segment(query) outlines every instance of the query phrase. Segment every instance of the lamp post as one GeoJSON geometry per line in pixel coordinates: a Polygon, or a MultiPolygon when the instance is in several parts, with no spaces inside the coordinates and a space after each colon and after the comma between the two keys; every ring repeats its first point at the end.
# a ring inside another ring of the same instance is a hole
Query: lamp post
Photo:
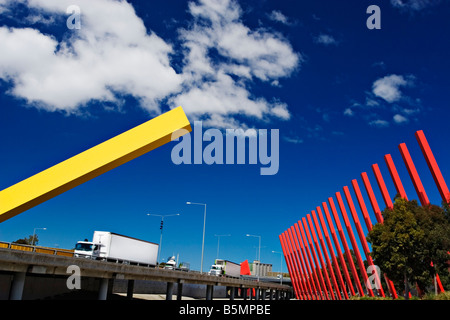
{"type": "Polygon", "coordinates": [[[160,237],[160,241],[158,250],[158,254],[157,259],[158,263],[160,263],[160,258],[162,245],[163,229],[163,225],[164,217],[173,216],[177,216],[181,215],[177,213],[177,214],[162,215],[156,214],[150,214],[150,213],[146,215],[149,216],[156,216],[161,217],[161,223],[160,228],[161,232],[160,237]]]}
{"type": "Polygon", "coordinates": [[[36,230],[40,229],[42,230],[46,230],[46,228],[34,228],[32,242],[33,247],[35,244],[36,230]]]}
{"type": "Polygon", "coordinates": [[[258,272],[257,279],[259,282],[260,272],[261,261],[260,257],[261,241],[261,236],[255,235],[246,234],[247,237],[255,237],[259,238],[258,255],[258,272]]]}
{"type": "Polygon", "coordinates": [[[282,268],[283,254],[282,252],[272,251],[272,253],[276,253],[280,254],[281,258],[280,259],[280,284],[282,284],[283,277],[282,268]]]}
{"type": "Polygon", "coordinates": [[[203,205],[204,207],[204,214],[203,231],[202,248],[201,260],[200,273],[202,273],[203,264],[204,252],[205,231],[206,219],[206,204],[202,203],[186,202],[186,204],[191,205],[203,205]]]}
{"type": "Polygon", "coordinates": [[[216,259],[220,258],[219,257],[219,249],[220,237],[225,236],[232,236],[229,234],[225,234],[227,235],[213,235],[217,237],[218,237],[217,253],[216,259]]]}

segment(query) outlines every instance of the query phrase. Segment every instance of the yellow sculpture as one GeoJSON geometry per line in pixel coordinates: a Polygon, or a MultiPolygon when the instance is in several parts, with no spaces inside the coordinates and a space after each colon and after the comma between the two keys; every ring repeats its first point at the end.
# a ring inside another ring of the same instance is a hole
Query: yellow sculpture
{"type": "Polygon", "coordinates": [[[0,191],[0,223],[58,195],[121,165],[142,155],[191,131],[191,126],[182,108],[178,107],[106,141],[20,182],[12,186],[0,191]]]}

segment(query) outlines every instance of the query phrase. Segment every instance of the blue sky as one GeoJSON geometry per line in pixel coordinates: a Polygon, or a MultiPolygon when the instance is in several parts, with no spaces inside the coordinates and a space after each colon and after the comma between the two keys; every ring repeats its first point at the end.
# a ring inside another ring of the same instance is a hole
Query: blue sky
{"type": "Polygon", "coordinates": [[[32,234],[34,228],[47,227],[38,233],[41,245],[72,248],[76,241],[91,238],[94,230],[112,231],[155,242],[159,241],[159,219],[145,214],[182,214],[165,219],[162,257],[177,254],[198,271],[200,263],[204,207],[186,205],[186,201],[207,203],[207,213],[204,270],[216,259],[217,235],[231,234],[220,239],[220,257],[239,262],[256,258],[258,239],[244,234],[260,235],[262,239],[261,259],[280,270],[280,256],[271,251],[281,251],[278,235],[354,179],[360,179],[360,172],[368,172],[373,187],[375,182],[370,165],[379,164],[393,198],[395,191],[383,159],[384,154],[391,153],[410,198],[417,198],[396,146],[404,141],[408,146],[431,202],[440,204],[440,198],[414,136],[415,131],[423,129],[445,178],[450,177],[448,140],[450,48],[449,1],[362,1],[129,1],[18,1],[0,0],[0,190],[5,188],[179,105],[183,107],[191,122],[202,119],[204,128],[280,129],[279,172],[265,177],[259,174],[260,165],[174,165],[171,160],[171,151],[175,143],[168,144],[0,224],[0,241],[13,241],[32,234]],[[368,30],[366,8],[373,3],[381,9],[381,30],[368,30]],[[81,9],[81,29],[68,29],[66,9],[74,3],[81,9]]]}

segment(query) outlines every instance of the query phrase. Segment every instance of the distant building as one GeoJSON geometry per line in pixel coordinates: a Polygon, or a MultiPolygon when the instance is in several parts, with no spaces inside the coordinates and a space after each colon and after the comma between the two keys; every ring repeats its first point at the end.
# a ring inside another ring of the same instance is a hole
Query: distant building
{"type": "Polygon", "coordinates": [[[254,260],[253,263],[248,264],[250,265],[251,276],[252,275],[253,275],[257,276],[259,271],[259,276],[263,277],[264,276],[268,276],[268,272],[272,272],[272,264],[261,263],[257,260],[254,260]]]}

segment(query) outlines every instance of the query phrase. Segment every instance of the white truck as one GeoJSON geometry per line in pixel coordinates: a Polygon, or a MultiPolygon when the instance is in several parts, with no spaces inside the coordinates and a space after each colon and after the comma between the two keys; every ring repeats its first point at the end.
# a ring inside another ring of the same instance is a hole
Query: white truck
{"type": "Polygon", "coordinates": [[[216,258],[214,265],[212,265],[210,270],[209,273],[211,275],[216,275],[218,276],[223,275],[235,277],[240,277],[240,273],[241,269],[240,264],[235,263],[227,260],[217,259],[216,258]]]}
{"type": "Polygon", "coordinates": [[[157,265],[158,244],[106,231],[94,231],[93,237],[92,241],[78,241],[75,248],[74,253],[74,257],[84,257],[99,260],[113,261],[118,262],[134,264],[141,264],[155,266],[157,265]]]}

